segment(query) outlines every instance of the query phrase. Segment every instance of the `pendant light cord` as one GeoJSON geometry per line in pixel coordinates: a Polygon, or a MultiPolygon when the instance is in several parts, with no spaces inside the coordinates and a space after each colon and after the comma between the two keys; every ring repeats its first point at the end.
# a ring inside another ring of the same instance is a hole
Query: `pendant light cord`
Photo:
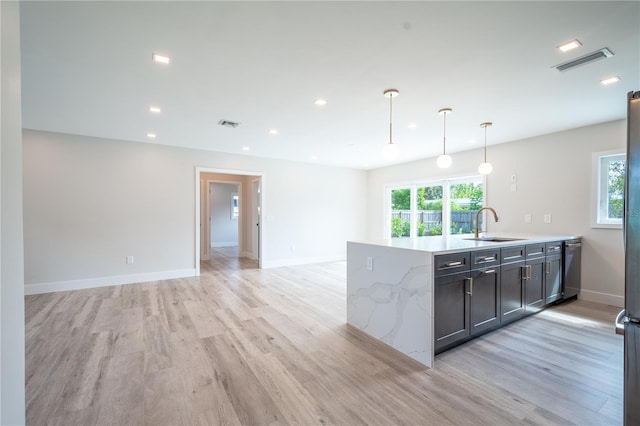
{"type": "Polygon", "coordinates": [[[487,149],[487,125],[485,125],[484,128],[484,163],[488,162],[487,161],[487,155],[486,157],[487,149]]]}
{"type": "Polygon", "coordinates": [[[443,123],[443,155],[446,155],[446,119],[447,113],[445,110],[443,113],[444,118],[443,123]]]}
{"type": "Polygon", "coordinates": [[[389,144],[391,145],[393,144],[392,137],[392,101],[393,95],[392,93],[389,97],[390,103],[390,109],[389,128],[389,144]]]}

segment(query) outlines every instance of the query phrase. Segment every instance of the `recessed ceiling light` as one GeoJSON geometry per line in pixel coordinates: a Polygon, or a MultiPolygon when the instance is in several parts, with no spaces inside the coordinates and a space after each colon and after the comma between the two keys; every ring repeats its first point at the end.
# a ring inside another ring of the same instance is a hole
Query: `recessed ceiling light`
{"type": "Polygon", "coordinates": [[[274,135],[278,134],[278,130],[276,129],[270,129],[269,132],[269,134],[274,135]]]}
{"type": "Polygon", "coordinates": [[[319,106],[323,106],[327,104],[327,101],[324,99],[318,99],[314,101],[314,104],[319,106]]]}
{"type": "Polygon", "coordinates": [[[408,126],[409,129],[415,129],[417,128],[417,124],[413,123],[410,123],[408,126]]]}
{"type": "Polygon", "coordinates": [[[159,107],[155,106],[149,106],[149,111],[153,113],[160,113],[161,111],[161,109],[159,107]]]}
{"type": "Polygon", "coordinates": [[[157,135],[154,133],[149,132],[146,136],[151,139],[155,139],[157,135]]]}
{"type": "Polygon", "coordinates": [[[169,64],[170,62],[170,58],[166,56],[155,53],[152,53],[152,60],[155,62],[165,64],[169,64]]]}
{"type": "Polygon", "coordinates": [[[614,77],[611,77],[601,80],[601,84],[603,85],[607,85],[618,82],[621,80],[620,77],[616,76],[612,76],[614,77]]]}
{"type": "Polygon", "coordinates": [[[242,149],[244,151],[249,151],[250,149],[251,148],[247,146],[243,146],[242,149]]]}
{"type": "Polygon", "coordinates": [[[579,40],[575,39],[568,42],[564,43],[556,47],[559,49],[563,52],[566,52],[572,50],[581,46],[582,44],[579,40]]]}

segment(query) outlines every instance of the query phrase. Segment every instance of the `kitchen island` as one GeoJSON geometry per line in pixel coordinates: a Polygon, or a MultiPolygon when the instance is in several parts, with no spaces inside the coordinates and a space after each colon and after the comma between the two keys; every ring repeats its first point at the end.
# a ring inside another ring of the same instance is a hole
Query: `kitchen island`
{"type": "Polygon", "coordinates": [[[561,279],[561,260],[556,261],[555,269],[545,264],[545,250],[555,251],[553,259],[560,259],[562,242],[580,237],[572,236],[510,236],[499,241],[474,240],[466,236],[404,238],[374,241],[347,242],[347,323],[431,368],[436,351],[468,339],[472,335],[469,317],[473,315],[469,306],[474,301],[494,299],[495,325],[486,319],[477,331],[488,332],[527,313],[532,313],[556,299],[545,297],[544,272],[553,271],[561,279]],[[495,290],[487,297],[482,294],[482,288],[476,286],[476,298],[472,300],[474,289],[471,263],[475,263],[482,276],[494,273],[495,290]],[[531,291],[542,291],[542,299],[527,304],[527,284],[531,291]],[[500,271],[503,267],[505,271],[517,271],[517,282],[513,285],[513,274],[503,274],[512,281],[500,280],[500,271]],[[513,296],[514,290],[520,298],[521,307],[510,308],[514,300],[504,298],[513,296]],[[442,315],[449,316],[451,324],[443,324],[442,315]],[[449,327],[453,330],[441,339],[442,332],[449,327]],[[463,325],[455,324],[457,312],[463,325]],[[447,285],[441,287],[435,288],[438,281],[447,285]],[[539,281],[541,285],[537,287],[532,284],[539,281]],[[500,291],[501,285],[504,289],[502,298],[500,291]],[[438,307],[441,315],[436,319],[438,307]],[[434,324],[439,320],[437,331],[434,324]],[[529,256],[532,264],[526,263],[529,256]],[[535,264],[534,259],[543,259],[535,264]],[[467,335],[458,334],[458,329],[467,335]],[[505,308],[501,312],[501,301],[505,308]]]}

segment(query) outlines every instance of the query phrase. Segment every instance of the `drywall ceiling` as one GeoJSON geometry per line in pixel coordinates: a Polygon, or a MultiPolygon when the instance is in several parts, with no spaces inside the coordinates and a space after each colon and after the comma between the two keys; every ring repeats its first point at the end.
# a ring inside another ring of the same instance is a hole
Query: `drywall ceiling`
{"type": "Polygon", "coordinates": [[[445,106],[454,110],[447,118],[447,151],[452,153],[481,147],[484,137],[480,122],[493,121],[487,133],[490,145],[626,117],[626,92],[640,89],[640,2],[396,2],[166,2],[22,1],[21,6],[21,30],[23,127],[27,128],[357,168],[369,168],[439,155],[442,151],[443,121],[436,111],[445,106]],[[616,55],[563,73],[551,67],[606,46],[616,55]],[[393,100],[393,138],[399,150],[395,159],[386,158],[384,148],[389,139],[389,100],[382,95],[387,88],[397,88],[401,94],[393,100]],[[564,54],[555,47],[577,37],[583,46],[564,54]],[[151,62],[152,51],[172,57],[169,66],[151,62]],[[622,81],[608,86],[600,85],[602,78],[617,75],[622,81]],[[222,118],[242,123],[234,129],[217,125],[222,118]],[[149,113],[149,105],[161,106],[161,114],[149,113]],[[329,102],[321,107],[313,103],[320,97],[329,102]],[[158,134],[155,140],[147,139],[147,132],[158,134]],[[279,130],[277,136],[267,133],[271,128],[279,130]]]}

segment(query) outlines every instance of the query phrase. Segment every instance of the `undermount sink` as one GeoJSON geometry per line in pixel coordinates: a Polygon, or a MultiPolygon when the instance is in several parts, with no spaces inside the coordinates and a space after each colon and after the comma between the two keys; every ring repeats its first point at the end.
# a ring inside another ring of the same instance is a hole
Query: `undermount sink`
{"type": "Polygon", "coordinates": [[[480,241],[495,242],[499,242],[520,241],[525,239],[523,238],[500,237],[494,237],[486,236],[488,237],[468,238],[463,238],[466,240],[480,241]]]}

